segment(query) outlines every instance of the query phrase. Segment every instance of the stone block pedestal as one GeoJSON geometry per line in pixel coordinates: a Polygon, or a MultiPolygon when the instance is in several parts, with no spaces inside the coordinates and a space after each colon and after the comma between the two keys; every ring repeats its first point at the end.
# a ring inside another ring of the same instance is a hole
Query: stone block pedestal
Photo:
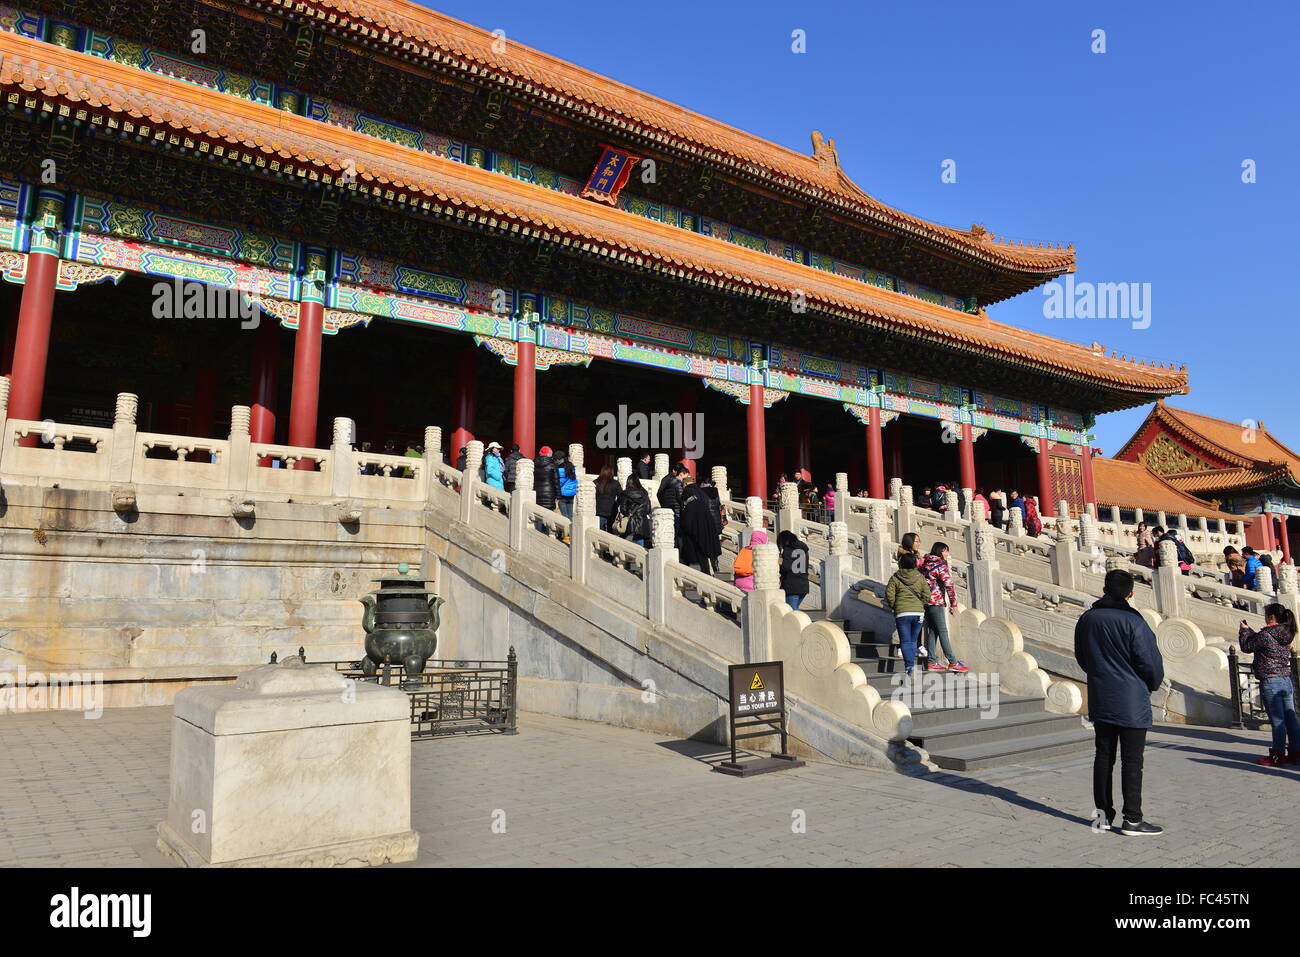
{"type": "Polygon", "coordinates": [[[347,680],[328,667],[304,665],[292,658],[286,663],[258,667],[241,675],[232,687],[190,687],[176,695],[172,725],[170,796],[167,818],[159,826],[159,850],[186,867],[280,866],[362,866],[413,860],[420,836],[410,828],[410,734],[408,697],[398,689],[347,680]]]}

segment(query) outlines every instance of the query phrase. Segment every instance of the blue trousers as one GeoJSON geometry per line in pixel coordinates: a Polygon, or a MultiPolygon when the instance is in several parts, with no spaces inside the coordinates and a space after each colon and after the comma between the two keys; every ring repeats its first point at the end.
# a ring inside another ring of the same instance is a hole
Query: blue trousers
{"type": "Polygon", "coordinates": [[[924,618],[918,616],[902,616],[896,617],[896,625],[900,641],[900,647],[903,657],[906,670],[910,674],[916,665],[918,647],[924,618]]]}
{"type": "Polygon", "coordinates": [[[1274,677],[1265,679],[1260,684],[1261,696],[1272,726],[1273,750],[1280,753],[1287,750],[1288,736],[1290,740],[1290,751],[1300,751],[1300,721],[1297,717],[1294,685],[1290,677],[1274,677]]]}

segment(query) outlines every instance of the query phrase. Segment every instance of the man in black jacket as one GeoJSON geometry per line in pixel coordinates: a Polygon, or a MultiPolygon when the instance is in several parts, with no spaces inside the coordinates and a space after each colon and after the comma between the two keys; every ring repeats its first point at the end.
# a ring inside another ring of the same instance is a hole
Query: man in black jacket
{"type": "Polygon", "coordinates": [[[1079,618],[1075,631],[1075,658],[1088,677],[1089,715],[1097,737],[1093,779],[1096,827],[1105,830],[1114,824],[1115,811],[1112,793],[1112,780],[1117,744],[1120,752],[1123,801],[1121,833],[1130,836],[1157,835],[1164,829],[1144,821],[1141,804],[1143,753],[1147,731],[1153,723],[1150,696],[1164,681],[1163,663],[1154,634],[1142,616],[1127,603],[1133,592],[1133,575],[1115,568],[1104,577],[1104,596],[1079,618]]]}
{"type": "Polygon", "coordinates": [[[635,473],[638,478],[644,482],[652,477],[653,473],[653,467],[650,452],[645,452],[641,456],[635,467],[635,473]]]}
{"type": "Polygon", "coordinates": [[[524,457],[518,444],[512,444],[510,453],[505,458],[503,464],[503,484],[505,492],[512,492],[515,486],[517,463],[524,457]]]}

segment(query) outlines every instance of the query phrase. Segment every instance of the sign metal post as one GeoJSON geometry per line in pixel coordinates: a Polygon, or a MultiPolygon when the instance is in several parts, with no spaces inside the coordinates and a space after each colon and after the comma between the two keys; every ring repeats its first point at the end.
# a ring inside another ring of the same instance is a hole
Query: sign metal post
{"type": "Polygon", "coordinates": [[[731,759],[714,766],[712,770],[740,777],[804,766],[805,762],[788,753],[787,719],[784,698],[783,661],[734,665],[729,666],[729,716],[731,759]],[[766,757],[740,762],[737,750],[737,740],[768,736],[780,734],[780,752],[766,757]],[[764,730],[745,730],[759,727],[764,730]]]}

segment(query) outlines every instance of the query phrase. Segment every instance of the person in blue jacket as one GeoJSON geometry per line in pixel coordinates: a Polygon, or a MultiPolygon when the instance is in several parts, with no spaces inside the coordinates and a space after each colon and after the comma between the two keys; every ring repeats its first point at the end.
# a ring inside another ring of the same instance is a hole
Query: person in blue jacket
{"type": "Polygon", "coordinates": [[[504,464],[501,456],[502,446],[496,442],[492,442],[487,446],[483,464],[486,484],[498,489],[504,491],[504,464]]]}
{"type": "Polygon", "coordinates": [[[1252,590],[1257,589],[1257,573],[1262,564],[1252,547],[1247,546],[1240,550],[1246,564],[1242,580],[1242,587],[1252,590]]]}
{"type": "Polygon", "coordinates": [[[1129,836],[1159,835],[1163,829],[1144,820],[1141,806],[1143,754],[1147,732],[1152,724],[1151,694],[1160,687],[1164,679],[1163,663],[1153,631],[1142,616],[1127,603],[1133,592],[1134,576],[1117,568],[1105,575],[1103,596],[1079,618],[1075,631],[1075,658],[1087,676],[1089,717],[1094,727],[1096,747],[1093,776],[1095,826],[1105,831],[1114,825],[1115,811],[1112,793],[1112,782],[1117,746],[1120,752],[1123,810],[1120,832],[1129,836]]]}

